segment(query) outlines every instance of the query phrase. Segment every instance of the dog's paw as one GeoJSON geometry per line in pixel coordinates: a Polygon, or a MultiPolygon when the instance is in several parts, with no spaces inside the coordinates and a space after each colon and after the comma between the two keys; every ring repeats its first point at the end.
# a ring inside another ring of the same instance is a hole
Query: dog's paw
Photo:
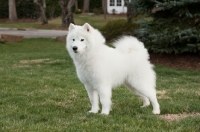
{"type": "Polygon", "coordinates": [[[140,107],[143,107],[141,108],[146,107],[150,105],[150,103],[149,99],[143,99],[143,105],[140,107]]]}
{"type": "Polygon", "coordinates": [[[94,114],[98,113],[98,110],[90,110],[89,113],[94,113],[94,114]]]}
{"type": "Polygon", "coordinates": [[[153,114],[159,115],[160,113],[160,109],[156,110],[151,111],[153,112],[153,114]]]}
{"type": "Polygon", "coordinates": [[[106,110],[102,110],[101,114],[104,115],[109,115],[110,110],[108,109],[104,109],[106,110]]]}
{"type": "Polygon", "coordinates": [[[107,112],[101,112],[102,115],[109,115],[109,113],[107,112]]]}
{"type": "Polygon", "coordinates": [[[150,103],[148,104],[144,104],[141,106],[140,107],[142,108],[147,107],[151,104],[150,103]]]}

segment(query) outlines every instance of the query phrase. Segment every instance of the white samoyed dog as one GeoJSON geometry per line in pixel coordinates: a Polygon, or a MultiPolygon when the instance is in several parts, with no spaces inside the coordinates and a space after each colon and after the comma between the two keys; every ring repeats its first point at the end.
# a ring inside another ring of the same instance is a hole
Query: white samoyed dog
{"type": "Polygon", "coordinates": [[[99,109],[99,98],[102,105],[102,114],[108,115],[111,109],[111,104],[112,88],[123,84],[131,91],[135,93],[140,96],[143,100],[143,107],[149,106],[151,101],[153,108],[153,114],[160,114],[160,107],[157,100],[155,87],[156,85],[156,77],[155,73],[153,69],[153,65],[149,61],[149,55],[146,48],[144,47],[143,43],[138,40],[134,37],[129,36],[125,36],[120,39],[114,43],[115,48],[112,48],[105,45],[105,39],[99,31],[95,29],[87,23],[82,26],[75,25],[70,23],[67,39],[67,43],[66,47],[75,65],[78,77],[84,85],[89,97],[92,107],[89,112],[94,113],[98,113],[99,109]]]}

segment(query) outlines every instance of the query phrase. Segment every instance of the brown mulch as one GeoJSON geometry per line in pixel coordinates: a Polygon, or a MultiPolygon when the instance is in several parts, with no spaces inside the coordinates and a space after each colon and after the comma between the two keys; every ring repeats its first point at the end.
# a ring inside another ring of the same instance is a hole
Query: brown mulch
{"type": "Polygon", "coordinates": [[[68,30],[68,27],[63,27],[62,26],[54,28],[54,30],[68,30]]]}
{"type": "MultiPolygon", "coordinates": [[[[42,24],[38,26],[35,28],[42,29],[47,29],[62,30],[68,30],[68,28],[67,27],[63,27],[61,26],[57,27],[57,25],[53,24],[46,24],[42,25],[42,24]]],[[[12,23],[17,22],[40,22],[40,20],[38,19],[26,19],[28,18],[19,19],[16,21],[10,21],[10,20],[6,18],[4,19],[5,18],[0,18],[0,22],[12,23]]]]}
{"type": "Polygon", "coordinates": [[[35,28],[40,29],[52,29],[56,28],[56,25],[52,24],[44,24],[42,25],[43,24],[39,25],[35,28]]]}
{"type": "Polygon", "coordinates": [[[16,21],[10,21],[9,19],[5,18],[0,18],[0,22],[38,22],[40,20],[38,19],[26,19],[28,18],[19,19],[16,21]]]}
{"type": "Polygon", "coordinates": [[[153,64],[158,64],[167,66],[175,68],[191,69],[194,70],[200,70],[200,54],[160,54],[150,53],[150,59],[153,64]]]}

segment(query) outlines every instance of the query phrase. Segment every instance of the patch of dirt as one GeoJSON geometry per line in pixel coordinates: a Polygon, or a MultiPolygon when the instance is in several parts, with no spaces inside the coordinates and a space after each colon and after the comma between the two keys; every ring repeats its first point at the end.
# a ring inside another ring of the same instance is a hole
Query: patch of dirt
{"type": "Polygon", "coordinates": [[[194,70],[200,70],[200,54],[182,54],[178,55],[174,54],[160,54],[150,53],[150,61],[154,64],[158,64],[167,66],[175,68],[191,69],[194,70]]]}
{"type": "Polygon", "coordinates": [[[65,60],[58,59],[52,60],[54,59],[47,58],[46,59],[42,59],[28,60],[21,60],[20,59],[19,64],[15,64],[14,63],[13,68],[27,68],[32,66],[30,65],[35,65],[40,66],[41,62],[42,63],[50,64],[60,62],[65,60]]]}
{"type": "Polygon", "coordinates": [[[31,66],[26,64],[25,65],[21,65],[15,64],[14,63],[13,68],[29,68],[31,66]]]}
{"type": "Polygon", "coordinates": [[[158,94],[161,96],[163,96],[168,92],[165,90],[158,90],[157,93],[158,94]]]}
{"type": "Polygon", "coordinates": [[[177,88],[179,89],[175,89],[177,90],[173,93],[176,94],[185,93],[189,93],[190,91],[190,93],[195,95],[200,96],[200,90],[194,90],[181,88],[177,88]]]}
{"type": "Polygon", "coordinates": [[[171,97],[169,97],[166,95],[167,91],[165,90],[157,90],[157,98],[160,99],[171,99],[171,97]]]}
{"type": "Polygon", "coordinates": [[[25,68],[32,67],[30,66],[34,64],[35,66],[35,64],[39,66],[41,65],[39,64],[44,62],[47,63],[53,63],[59,61],[57,60],[52,60],[48,58],[47,59],[43,59],[29,60],[21,60],[20,59],[19,64],[14,64],[13,67],[16,68],[25,68]]]}
{"type": "MultiPolygon", "coordinates": [[[[185,89],[177,88],[179,89],[175,89],[177,90],[173,93],[177,94],[187,92],[189,92],[185,89]]],[[[191,91],[191,90],[190,89],[190,91],[191,91]]]]}
{"type": "Polygon", "coordinates": [[[20,63],[23,64],[36,64],[40,63],[51,60],[48,58],[47,59],[43,59],[29,60],[21,60],[20,63]]]}
{"type": "Polygon", "coordinates": [[[163,119],[164,119],[170,122],[180,120],[187,117],[193,117],[200,116],[200,113],[183,113],[181,114],[172,114],[158,115],[163,119]]]}

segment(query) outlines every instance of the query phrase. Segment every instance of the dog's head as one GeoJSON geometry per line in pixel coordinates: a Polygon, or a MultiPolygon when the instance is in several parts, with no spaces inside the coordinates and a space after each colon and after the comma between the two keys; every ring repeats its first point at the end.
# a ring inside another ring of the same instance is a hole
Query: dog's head
{"type": "Polygon", "coordinates": [[[68,35],[67,38],[67,47],[68,51],[76,53],[81,53],[85,51],[89,43],[88,41],[87,34],[89,35],[91,29],[89,28],[91,28],[89,24],[86,24],[82,26],[78,26],[73,24],[70,24],[69,29],[68,35]]]}
{"type": "Polygon", "coordinates": [[[92,50],[92,47],[97,44],[100,43],[105,43],[105,39],[104,38],[99,31],[98,31],[91,26],[87,23],[86,23],[82,26],[75,25],[70,23],[69,30],[67,38],[67,48],[70,54],[81,54],[85,52],[87,50],[92,50]]]}

